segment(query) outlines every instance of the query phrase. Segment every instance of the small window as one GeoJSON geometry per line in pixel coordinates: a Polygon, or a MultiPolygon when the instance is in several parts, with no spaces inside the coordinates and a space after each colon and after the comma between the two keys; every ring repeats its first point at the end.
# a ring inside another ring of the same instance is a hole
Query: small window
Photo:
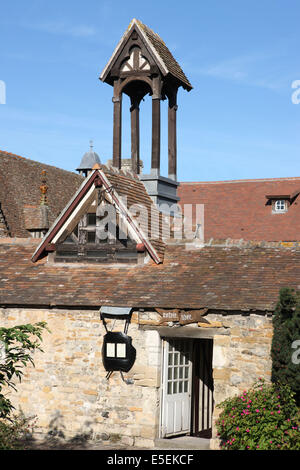
{"type": "Polygon", "coordinates": [[[115,357],[120,358],[126,358],[126,344],[124,343],[107,343],[106,348],[106,356],[112,358],[112,357],[115,358],[115,357]]]}
{"type": "Polygon", "coordinates": [[[282,212],[280,213],[287,211],[287,201],[283,199],[279,199],[281,200],[276,200],[274,204],[274,211],[278,213],[278,212],[282,212]]]}

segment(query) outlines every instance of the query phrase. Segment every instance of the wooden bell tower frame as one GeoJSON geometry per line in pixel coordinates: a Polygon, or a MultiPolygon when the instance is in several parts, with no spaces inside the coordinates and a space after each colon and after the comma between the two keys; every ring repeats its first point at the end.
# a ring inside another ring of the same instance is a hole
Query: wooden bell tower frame
{"type": "Polygon", "coordinates": [[[182,86],[189,91],[193,88],[178,64],[159,36],[139,21],[134,18],[118,44],[110,60],[99,78],[113,87],[113,166],[120,169],[122,156],[121,144],[122,136],[122,98],[123,92],[129,96],[131,104],[130,110],[131,120],[131,155],[132,169],[135,173],[140,174],[140,138],[139,109],[141,100],[149,93],[152,98],[152,129],[151,176],[160,177],[160,150],[161,116],[160,105],[161,100],[168,99],[168,178],[177,181],[177,149],[176,126],[177,96],[178,88],[182,86]]]}

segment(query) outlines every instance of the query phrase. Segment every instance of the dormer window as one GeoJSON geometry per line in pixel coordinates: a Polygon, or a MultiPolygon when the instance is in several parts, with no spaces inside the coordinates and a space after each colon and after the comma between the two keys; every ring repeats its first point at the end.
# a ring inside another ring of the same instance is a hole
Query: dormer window
{"type": "Polygon", "coordinates": [[[278,213],[282,213],[287,211],[287,200],[283,199],[278,199],[274,201],[274,212],[278,213]]]}
{"type": "Polygon", "coordinates": [[[283,193],[281,194],[279,193],[271,195],[266,195],[267,202],[266,203],[267,206],[271,206],[272,213],[275,214],[282,214],[287,212],[298,196],[300,192],[296,190],[293,194],[283,193]]]}
{"type": "MultiPolygon", "coordinates": [[[[107,174],[100,168],[95,167],[83,182],[81,186],[56,220],[39,245],[32,257],[33,263],[48,253],[50,261],[57,262],[110,263],[119,263],[132,264],[143,263],[148,260],[148,254],[158,264],[161,260],[156,248],[148,237],[147,232],[149,225],[148,217],[138,217],[135,212],[131,213],[127,205],[127,199],[119,195],[116,189],[119,183],[121,189],[127,184],[130,189],[130,197],[135,194],[134,189],[137,189],[137,200],[133,199],[134,204],[140,204],[140,199],[143,195],[144,186],[140,183],[139,179],[122,175],[122,181],[119,181],[118,174],[107,169],[107,174]],[[111,182],[108,176],[112,178],[111,182]]],[[[151,205],[151,213],[155,209],[151,205]]],[[[147,195],[146,203],[150,202],[147,195]]]]}

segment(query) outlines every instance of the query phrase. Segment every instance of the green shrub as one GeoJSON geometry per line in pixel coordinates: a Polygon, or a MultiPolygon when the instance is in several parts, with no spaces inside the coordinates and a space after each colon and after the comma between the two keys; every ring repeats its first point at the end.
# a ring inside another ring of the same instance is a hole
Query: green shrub
{"type": "Polygon", "coordinates": [[[44,329],[49,331],[45,322],[39,322],[35,324],[20,325],[10,328],[0,327],[0,339],[2,352],[3,356],[0,361],[0,418],[9,419],[14,407],[9,399],[3,394],[11,388],[17,391],[15,380],[17,379],[21,382],[26,365],[30,363],[34,366],[33,353],[37,350],[41,351],[40,342],[42,339],[42,333],[44,329]]]}
{"type": "Polygon", "coordinates": [[[24,446],[23,442],[27,439],[32,436],[33,429],[35,422],[33,417],[27,418],[21,413],[18,415],[11,416],[9,420],[5,419],[0,419],[0,450],[23,450],[24,446]]]}
{"type": "Polygon", "coordinates": [[[230,398],[218,405],[222,410],[217,423],[218,436],[221,441],[221,449],[244,450],[283,450],[287,449],[292,450],[300,449],[300,426],[299,411],[295,403],[294,394],[288,385],[266,384],[264,380],[260,379],[250,390],[244,391],[241,395],[230,398]]]}
{"type": "Polygon", "coordinates": [[[280,293],[279,300],[276,307],[273,318],[273,326],[274,330],[273,334],[271,351],[272,363],[272,375],[271,379],[273,383],[277,383],[288,384],[295,394],[295,399],[298,406],[300,406],[300,369],[299,364],[293,361],[293,343],[300,339],[300,296],[293,289],[287,288],[281,288],[280,293]]]}

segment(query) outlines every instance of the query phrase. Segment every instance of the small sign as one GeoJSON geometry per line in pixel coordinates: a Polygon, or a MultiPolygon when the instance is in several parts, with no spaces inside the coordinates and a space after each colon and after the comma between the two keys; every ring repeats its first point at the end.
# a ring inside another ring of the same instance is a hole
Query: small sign
{"type": "Polygon", "coordinates": [[[178,310],[180,309],[170,310],[156,309],[161,316],[162,317],[160,323],[171,322],[178,322],[182,325],[194,323],[198,323],[200,321],[205,322],[203,316],[209,309],[203,308],[204,309],[192,310],[178,310]]]}
{"type": "Polygon", "coordinates": [[[179,314],[176,312],[162,312],[160,314],[162,318],[161,322],[169,322],[173,321],[174,322],[179,321],[179,314]]]}

